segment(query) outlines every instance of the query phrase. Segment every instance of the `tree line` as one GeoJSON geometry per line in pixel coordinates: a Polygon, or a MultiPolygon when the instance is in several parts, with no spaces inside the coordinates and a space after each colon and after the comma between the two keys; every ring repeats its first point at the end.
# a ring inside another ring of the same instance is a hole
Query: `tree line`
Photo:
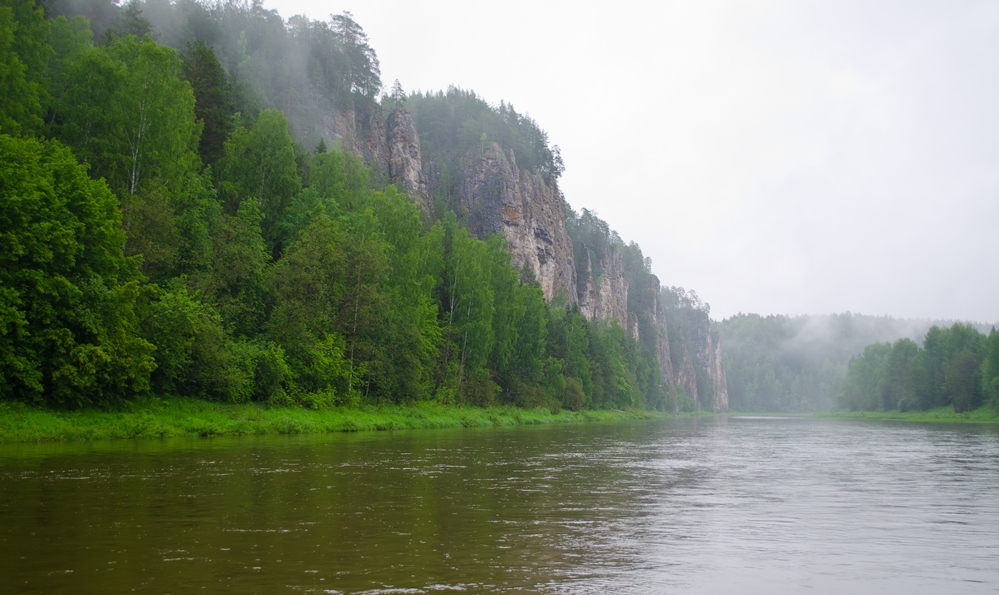
{"type": "MultiPolygon", "coordinates": [[[[569,407],[666,407],[667,393],[648,345],[634,340],[615,321],[589,322],[562,296],[547,304],[530,271],[513,268],[500,236],[477,240],[448,208],[429,216],[358,158],[317,141],[315,148],[302,147],[285,107],[301,121],[304,109],[390,109],[391,97],[380,98],[377,57],[349,13],[320,22],[297,17],[285,22],[258,3],[132,2],[119,9],[97,1],[43,5],[30,0],[3,0],[0,10],[0,304],[0,398],[52,407],[119,406],[144,394],[181,395],[223,402],[253,401],[310,407],[432,399],[451,404],[569,407]],[[251,47],[255,43],[308,47],[303,76],[287,86],[281,70],[303,54],[251,47]],[[104,18],[96,27],[73,7],[104,18]]],[[[558,157],[536,125],[506,107],[488,107],[468,120],[524,150],[524,166],[560,174],[558,157]]],[[[636,245],[628,248],[637,275],[652,275],[636,245]]]]}
{"type": "Polygon", "coordinates": [[[987,403],[999,409],[999,336],[993,327],[988,335],[967,324],[956,323],[949,328],[931,327],[925,336],[921,346],[911,339],[904,338],[891,343],[877,343],[867,346],[863,352],[849,362],[849,368],[839,396],[841,407],[854,411],[921,410],[950,406],[958,413],[973,410],[987,403]]]}

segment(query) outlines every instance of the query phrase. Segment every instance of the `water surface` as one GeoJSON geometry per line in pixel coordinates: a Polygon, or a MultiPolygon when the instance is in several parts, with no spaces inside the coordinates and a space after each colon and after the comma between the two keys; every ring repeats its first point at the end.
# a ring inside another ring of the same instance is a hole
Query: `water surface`
{"type": "Polygon", "coordinates": [[[212,591],[239,593],[431,593],[439,592],[642,593],[993,593],[999,590],[999,432],[995,427],[927,425],[856,420],[710,418],[532,428],[424,431],[346,435],[0,446],[0,592],[182,593],[212,591]]]}

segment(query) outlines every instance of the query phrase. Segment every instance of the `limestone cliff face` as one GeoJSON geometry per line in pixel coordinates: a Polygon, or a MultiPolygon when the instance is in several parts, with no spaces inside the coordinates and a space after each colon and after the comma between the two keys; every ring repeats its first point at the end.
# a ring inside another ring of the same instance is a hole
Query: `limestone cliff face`
{"type": "MultiPolygon", "coordinates": [[[[661,376],[673,400],[674,413],[678,412],[676,398],[676,373],[674,369],[669,338],[669,331],[666,313],[663,311],[660,299],[654,299],[649,313],[656,333],[656,347],[661,376]]],[[[658,278],[653,275],[652,282],[654,286],[650,288],[657,297],[660,293],[660,284],[658,278]]]]}
{"type": "Polygon", "coordinates": [[[331,143],[340,146],[343,150],[362,158],[366,165],[387,174],[391,182],[414,199],[425,210],[429,209],[427,185],[423,172],[420,139],[410,114],[404,107],[393,111],[383,123],[379,112],[359,114],[353,110],[334,111],[324,116],[320,123],[320,134],[331,143]]]}
{"type": "Polygon", "coordinates": [[[600,274],[595,278],[589,250],[583,249],[586,260],[586,273],[578,279],[577,290],[580,312],[590,320],[601,320],[607,318],[615,318],[636,340],[638,329],[628,311],[628,283],[625,277],[624,263],[620,254],[612,245],[603,258],[599,268],[600,274]]]}
{"type": "Polygon", "coordinates": [[[715,332],[708,335],[712,345],[709,361],[708,374],[711,381],[714,395],[713,402],[713,409],[716,413],[729,411],[729,399],[727,387],[727,380],[724,369],[722,365],[722,352],[720,338],[715,332]]]}
{"type": "Polygon", "coordinates": [[[571,304],[578,301],[572,245],[565,228],[565,218],[561,196],[556,188],[546,183],[538,173],[519,170],[512,152],[506,152],[494,142],[484,148],[481,155],[469,156],[463,169],[459,206],[460,214],[467,218],[472,232],[481,237],[498,232],[506,239],[515,267],[528,266],[542,287],[546,299],[550,300],[557,294],[564,291],[571,304]]]}
{"type": "Polygon", "coordinates": [[[700,313],[687,319],[681,331],[682,365],[677,374],[677,386],[682,386],[688,395],[693,397],[698,410],[710,410],[716,412],[728,412],[728,400],[727,379],[722,364],[720,339],[717,333],[710,330],[710,323],[706,313],[700,313]],[[698,370],[703,374],[699,383],[697,376],[698,370]]]}
{"type": "Polygon", "coordinates": [[[368,166],[384,172],[388,172],[389,154],[385,124],[380,115],[371,108],[367,108],[360,114],[354,110],[336,110],[325,115],[321,118],[318,126],[320,135],[332,146],[340,146],[345,151],[361,157],[368,166]]]}
{"type": "MultiPolygon", "coordinates": [[[[458,200],[459,209],[468,222],[472,232],[482,237],[499,232],[506,238],[515,266],[527,265],[534,273],[548,300],[563,290],[570,301],[578,304],[582,314],[591,320],[616,319],[634,339],[639,339],[638,313],[629,311],[629,287],[622,255],[611,245],[596,268],[587,249],[581,251],[587,262],[578,268],[574,267],[572,243],[566,231],[564,210],[557,191],[544,182],[540,175],[518,169],[513,154],[494,143],[486,146],[480,155],[469,157],[462,173],[458,200]]],[[[661,375],[670,393],[675,394],[681,386],[699,410],[727,411],[727,385],[720,359],[720,344],[709,335],[709,321],[706,316],[688,329],[671,329],[658,299],[645,300],[650,311],[645,313],[654,330],[661,375]],[[670,333],[680,333],[681,353],[671,354],[670,333]],[[698,369],[702,374],[702,386],[698,387],[698,369]]],[[[652,275],[651,296],[658,296],[660,292],[659,280],[652,275]]]]}
{"type": "Polygon", "coordinates": [[[677,389],[682,388],[687,395],[693,399],[697,410],[701,410],[702,407],[698,392],[696,372],[694,365],[694,361],[688,348],[684,345],[681,351],[680,365],[675,370],[675,376],[673,384],[677,389]]]}
{"type": "Polygon", "coordinates": [[[388,173],[391,181],[417,201],[426,211],[429,207],[426,179],[423,172],[420,140],[410,113],[403,107],[392,112],[386,120],[386,140],[388,148],[388,173]]]}

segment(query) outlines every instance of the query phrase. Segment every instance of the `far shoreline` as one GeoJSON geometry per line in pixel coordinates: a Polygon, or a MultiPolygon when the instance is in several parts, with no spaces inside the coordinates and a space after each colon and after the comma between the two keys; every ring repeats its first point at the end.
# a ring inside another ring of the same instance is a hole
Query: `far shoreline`
{"type": "Polygon", "coordinates": [[[923,411],[849,411],[814,413],[813,416],[827,418],[885,420],[912,422],[947,423],[999,424],[999,411],[988,405],[983,405],[974,410],[958,413],[954,411],[952,406],[945,406],[923,411]]]}
{"type": "Polygon", "coordinates": [[[999,411],[988,405],[983,405],[973,411],[955,413],[950,405],[923,411],[918,410],[912,411],[837,411],[815,412],[783,412],[773,411],[763,412],[741,411],[732,411],[722,414],[731,417],[768,417],[846,419],[881,420],[928,423],[954,423],[999,424],[999,411]]]}

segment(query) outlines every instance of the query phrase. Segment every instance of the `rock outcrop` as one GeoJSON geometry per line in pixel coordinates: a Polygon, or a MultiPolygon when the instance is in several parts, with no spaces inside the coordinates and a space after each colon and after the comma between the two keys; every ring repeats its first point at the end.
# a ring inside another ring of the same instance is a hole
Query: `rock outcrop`
{"type": "Polygon", "coordinates": [[[480,156],[469,157],[463,170],[461,192],[458,203],[460,214],[467,219],[472,232],[481,237],[498,232],[506,239],[515,267],[528,266],[542,287],[546,299],[550,300],[563,291],[571,304],[578,301],[572,245],[565,228],[565,216],[561,196],[557,189],[547,184],[538,173],[519,170],[512,152],[505,152],[497,143],[489,143],[480,156]]]}
{"type": "Polygon", "coordinates": [[[693,359],[689,350],[685,344],[681,351],[679,364],[675,369],[675,375],[673,384],[678,390],[682,389],[687,396],[693,399],[694,405],[697,410],[701,410],[702,408],[698,392],[697,377],[693,359]]]}
{"type": "Polygon", "coordinates": [[[600,263],[599,274],[595,276],[593,272],[594,267],[588,250],[584,246],[583,253],[586,259],[585,274],[579,276],[577,286],[578,302],[581,313],[591,320],[601,320],[607,318],[615,318],[636,340],[638,331],[637,324],[630,320],[628,309],[628,283],[625,277],[624,263],[620,254],[611,246],[600,263]]]}
{"type": "MultiPolygon", "coordinates": [[[[678,413],[678,404],[676,400],[676,376],[673,365],[673,361],[669,339],[669,332],[666,314],[662,309],[660,299],[654,299],[649,313],[656,333],[656,348],[661,376],[666,384],[669,393],[672,399],[672,405],[674,413],[678,413]]],[[[660,293],[659,280],[654,275],[652,279],[655,286],[651,289],[657,297],[660,293]]]]}
{"type": "Polygon", "coordinates": [[[346,151],[362,158],[366,165],[387,174],[391,182],[414,199],[425,210],[429,210],[427,183],[424,174],[419,136],[409,112],[404,107],[393,111],[383,123],[379,113],[364,112],[360,115],[353,110],[335,111],[326,115],[319,123],[319,133],[325,139],[346,151]]]}
{"type": "Polygon", "coordinates": [[[411,116],[407,110],[401,108],[393,111],[386,120],[386,139],[388,150],[387,170],[391,181],[417,201],[425,211],[429,209],[427,183],[423,172],[421,150],[419,137],[411,116]]]}
{"type": "Polygon", "coordinates": [[[709,360],[708,369],[708,375],[712,383],[713,394],[713,409],[715,413],[726,412],[729,410],[729,400],[727,380],[722,361],[722,352],[720,338],[717,334],[713,333],[708,335],[712,342],[711,356],[709,360]]]}
{"type": "Polygon", "coordinates": [[[695,409],[719,412],[727,412],[729,407],[727,380],[722,362],[722,352],[718,333],[710,331],[710,323],[706,310],[687,310],[679,329],[673,329],[680,334],[678,343],[682,352],[673,354],[675,363],[678,359],[681,363],[677,367],[676,386],[682,387],[686,394],[693,398],[695,409]]]}
{"type": "Polygon", "coordinates": [[[335,110],[325,115],[318,123],[318,133],[332,146],[339,146],[345,151],[361,157],[367,165],[380,171],[387,172],[389,168],[389,150],[385,124],[380,115],[371,108],[367,108],[360,113],[354,110],[335,110]]]}

